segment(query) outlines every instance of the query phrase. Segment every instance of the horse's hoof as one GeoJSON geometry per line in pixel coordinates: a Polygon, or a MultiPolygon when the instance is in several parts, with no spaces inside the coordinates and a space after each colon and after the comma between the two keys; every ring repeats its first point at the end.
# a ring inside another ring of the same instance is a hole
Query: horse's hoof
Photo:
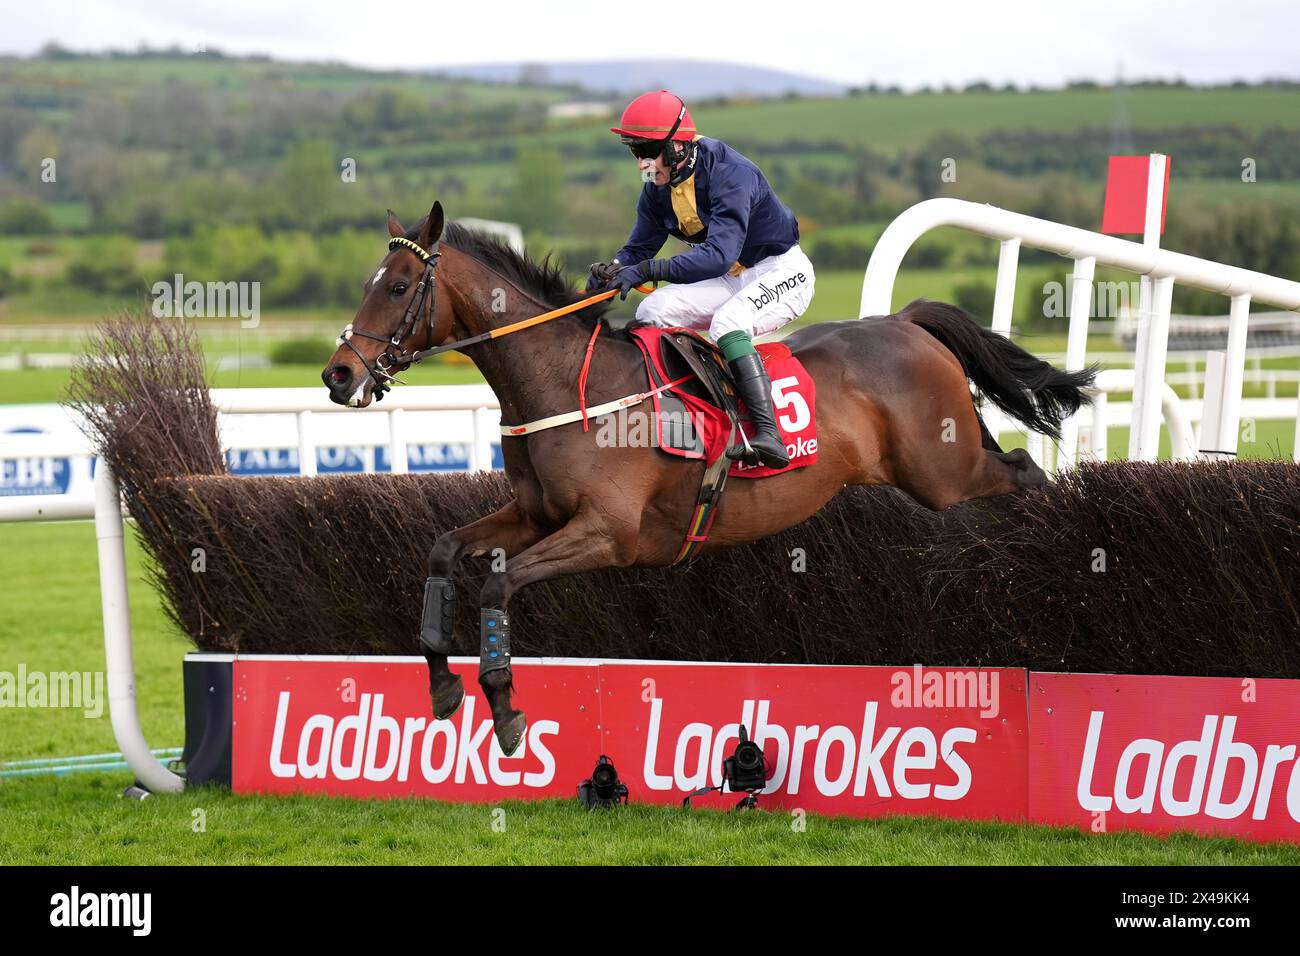
{"type": "Polygon", "coordinates": [[[441,720],[450,718],[460,709],[465,697],[463,682],[459,675],[452,675],[452,679],[436,690],[431,688],[430,692],[433,712],[436,719],[441,720]]]}
{"type": "Polygon", "coordinates": [[[522,712],[516,712],[514,717],[503,726],[495,728],[497,739],[503,753],[507,757],[513,756],[518,750],[525,736],[527,726],[526,715],[522,712]]]}

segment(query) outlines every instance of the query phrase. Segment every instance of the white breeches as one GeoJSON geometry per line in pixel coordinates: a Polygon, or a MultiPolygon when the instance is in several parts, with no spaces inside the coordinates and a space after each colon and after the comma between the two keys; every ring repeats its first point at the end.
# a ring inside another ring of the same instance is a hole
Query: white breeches
{"type": "Polygon", "coordinates": [[[743,330],[753,338],[773,332],[803,314],[813,299],[815,278],[812,264],[797,243],[783,254],[766,258],[735,276],[729,274],[692,283],[663,286],[644,298],[636,312],[637,322],[663,327],[675,326],[708,331],[714,340],[731,331],[743,330]]]}

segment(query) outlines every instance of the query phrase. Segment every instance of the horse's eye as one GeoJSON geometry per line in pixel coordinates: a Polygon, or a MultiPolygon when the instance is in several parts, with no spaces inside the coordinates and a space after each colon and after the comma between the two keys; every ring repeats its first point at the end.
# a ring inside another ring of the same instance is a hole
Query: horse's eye
{"type": "Polygon", "coordinates": [[[392,287],[390,294],[395,297],[401,296],[405,294],[408,288],[408,284],[399,282],[392,287]]]}

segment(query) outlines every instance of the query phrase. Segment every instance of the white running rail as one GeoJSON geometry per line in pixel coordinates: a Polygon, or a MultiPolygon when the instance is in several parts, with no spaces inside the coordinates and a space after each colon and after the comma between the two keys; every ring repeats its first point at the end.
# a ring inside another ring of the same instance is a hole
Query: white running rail
{"type": "MultiPolygon", "coordinates": [[[[110,719],[120,752],[138,782],[151,792],[176,792],[184,788],[184,779],[166,767],[144,739],[137,709],[122,506],[119,487],[108,465],[101,460],[95,471],[93,503],[70,499],[65,495],[0,497],[0,521],[95,519],[110,719]]],[[[471,471],[491,468],[491,439],[499,433],[499,406],[489,387],[485,386],[406,387],[390,395],[382,408],[373,405],[362,411],[334,405],[320,395],[321,389],[213,389],[212,397],[220,412],[227,414],[297,412],[302,474],[315,474],[316,450],[305,425],[315,413],[388,414],[392,471],[407,472],[406,444],[401,425],[403,411],[468,411],[474,415],[475,449],[471,457],[471,471]]],[[[10,435],[0,453],[0,458],[24,457],[29,454],[69,456],[87,453],[81,442],[53,442],[41,436],[10,435]]]]}
{"type": "MultiPolygon", "coordinates": [[[[923,201],[904,212],[888,226],[876,244],[864,276],[859,316],[891,314],[894,283],[904,256],[920,236],[937,227],[956,227],[1001,241],[991,327],[1005,334],[1010,331],[1020,247],[1025,245],[1061,255],[1074,260],[1065,368],[1074,372],[1084,367],[1093,278],[1098,263],[1149,277],[1152,289],[1140,314],[1133,399],[1134,411],[1128,458],[1154,461],[1158,448],[1172,291],[1176,281],[1230,298],[1229,334],[1226,352],[1210,352],[1200,451],[1206,457],[1236,455],[1249,309],[1253,300],[1291,311],[1300,311],[1300,283],[1004,210],[951,197],[923,201]]],[[[1067,468],[1075,459],[1079,423],[1074,417],[1062,427],[1061,465],[1067,468]]],[[[1298,399],[1296,458],[1300,462],[1300,403],[1298,399]]]]}
{"type": "Polygon", "coordinates": [[[95,475],[95,520],[98,551],[108,694],[111,724],[121,753],[139,783],[152,792],[178,792],[184,788],[184,780],[161,763],[144,738],[137,709],[123,526],[119,490],[110,468],[102,462],[95,475]]]}
{"type": "MultiPolygon", "coordinates": [[[[499,402],[488,385],[408,386],[391,392],[384,401],[359,410],[330,403],[322,388],[211,389],[211,396],[223,420],[232,415],[290,413],[294,415],[300,476],[317,474],[318,429],[311,427],[315,416],[336,414],[382,416],[387,426],[387,435],[379,442],[388,448],[391,473],[408,473],[408,442],[421,440],[405,428],[405,412],[464,412],[472,425],[469,471],[492,470],[492,444],[499,440],[499,402]]],[[[0,496],[0,522],[86,519],[94,516],[94,500],[66,494],[0,496]]],[[[85,439],[59,439],[44,435],[6,434],[0,447],[0,460],[61,458],[90,458],[94,453],[85,439]]],[[[265,440],[227,441],[223,434],[223,448],[266,447],[265,440]]]]}

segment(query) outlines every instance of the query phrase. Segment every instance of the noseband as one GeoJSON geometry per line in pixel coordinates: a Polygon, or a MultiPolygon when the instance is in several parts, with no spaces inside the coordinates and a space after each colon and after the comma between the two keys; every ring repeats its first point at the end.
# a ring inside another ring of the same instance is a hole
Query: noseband
{"type": "Polygon", "coordinates": [[[416,361],[417,353],[408,353],[402,346],[402,342],[417,331],[422,310],[426,314],[431,339],[436,301],[435,268],[440,255],[436,241],[428,252],[414,241],[401,237],[393,237],[387,245],[390,251],[400,246],[409,250],[421,259],[424,269],[410,303],[399,325],[389,338],[354,328],[350,322],[344,329],[337,341],[340,346],[346,346],[352,350],[375,382],[374,397],[377,402],[391,389],[391,382],[406,384],[392,374],[394,368],[401,370],[416,361]],[[385,343],[385,347],[371,364],[350,340],[354,335],[385,343]],[[427,297],[429,305],[425,311],[424,304],[427,297]]]}

